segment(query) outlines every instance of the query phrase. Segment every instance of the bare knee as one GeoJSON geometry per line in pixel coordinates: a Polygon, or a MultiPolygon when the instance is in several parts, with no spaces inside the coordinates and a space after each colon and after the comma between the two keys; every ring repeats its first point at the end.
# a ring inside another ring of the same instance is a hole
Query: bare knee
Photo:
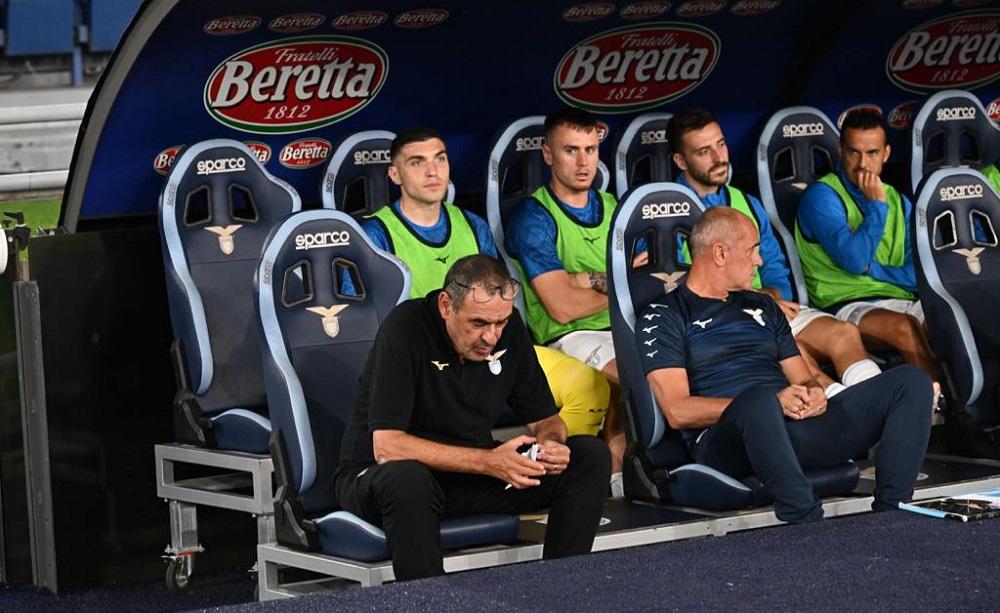
{"type": "Polygon", "coordinates": [[[921,348],[922,344],[923,332],[920,322],[912,316],[907,314],[899,314],[892,319],[891,336],[895,345],[901,349],[910,350],[917,350],[921,348]]]}
{"type": "Polygon", "coordinates": [[[849,322],[838,321],[830,326],[828,341],[831,357],[849,351],[863,351],[863,345],[860,331],[857,326],[849,322]]]}

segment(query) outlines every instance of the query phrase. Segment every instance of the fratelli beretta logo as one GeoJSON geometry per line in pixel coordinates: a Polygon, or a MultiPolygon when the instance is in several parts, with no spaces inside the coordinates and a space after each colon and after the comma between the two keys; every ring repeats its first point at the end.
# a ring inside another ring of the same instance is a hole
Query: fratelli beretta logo
{"type": "Polygon", "coordinates": [[[385,82],[388,71],[388,59],[385,50],[370,42],[344,36],[306,36],[275,41],[246,49],[231,56],[214,69],[205,86],[204,103],[207,110],[218,121],[237,130],[258,133],[288,133],[304,131],[335,123],[360,110],[375,98],[385,82]]]}
{"type": "Polygon", "coordinates": [[[676,23],[653,23],[606,31],[578,43],[565,54],[555,71],[554,88],[559,97],[569,104],[607,113],[624,113],[650,108],[682,96],[703,83],[718,61],[721,47],[719,39],[713,31],[696,25],[676,23]]]}
{"type": "Polygon", "coordinates": [[[957,88],[968,89],[986,84],[1000,77],[1000,12],[969,12],[927,22],[909,31],[897,41],[887,57],[886,71],[891,80],[901,88],[919,93],[928,90],[957,88]]]}

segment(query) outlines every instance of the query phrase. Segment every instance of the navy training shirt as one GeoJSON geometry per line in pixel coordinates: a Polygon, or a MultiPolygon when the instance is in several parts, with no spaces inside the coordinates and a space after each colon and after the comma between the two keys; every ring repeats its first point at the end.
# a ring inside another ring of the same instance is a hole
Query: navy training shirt
{"type": "MultiPolygon", "coordinates": [[[[789,385],[779,362],[799,354],[787,320],[777,303],[767,295],[750,291],[730,292],[727,300],[699,297],[682,284],[677,289],[648,306],[638,317],[635,326],[635,337],[645,374],[661,368],[684,368],[687,372],[691,396],[733,398],[746,389],[756,386],[772,387],[776,393],[789,385]]],[[[685,438],[694,439],[701,429],[684,431],[685,438]]]]}

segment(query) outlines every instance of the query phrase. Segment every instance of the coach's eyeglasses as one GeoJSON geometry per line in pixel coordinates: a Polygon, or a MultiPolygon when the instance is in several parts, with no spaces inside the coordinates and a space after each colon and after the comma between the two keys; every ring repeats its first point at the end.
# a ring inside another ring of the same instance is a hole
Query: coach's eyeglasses
{"type": "Polygon", "coordinates": [[[452,283],[467,290],[470,290],[474,302],[479,303],[488,303],[498,294],[504,301],[512,301],[518,294],[520,290],[520,285],[518,281],[512,279],[499,285],[487,286],[480,284],[469,286],[453,280],[452,283]]]}

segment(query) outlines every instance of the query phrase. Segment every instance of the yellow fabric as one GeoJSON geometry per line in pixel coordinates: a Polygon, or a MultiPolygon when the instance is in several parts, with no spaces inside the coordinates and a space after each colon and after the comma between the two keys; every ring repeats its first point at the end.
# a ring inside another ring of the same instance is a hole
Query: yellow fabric
{"type": "Polygon", "coordinates": [[[560,411],[560,416],[567,425],[568,436],[584,434],[594,436],[599,431],[606,413],[610,394],[609,384],[603,374],[574,358],[554,349],[536,345],[536,354],[546,376],[551,392],[560,411]]]}

